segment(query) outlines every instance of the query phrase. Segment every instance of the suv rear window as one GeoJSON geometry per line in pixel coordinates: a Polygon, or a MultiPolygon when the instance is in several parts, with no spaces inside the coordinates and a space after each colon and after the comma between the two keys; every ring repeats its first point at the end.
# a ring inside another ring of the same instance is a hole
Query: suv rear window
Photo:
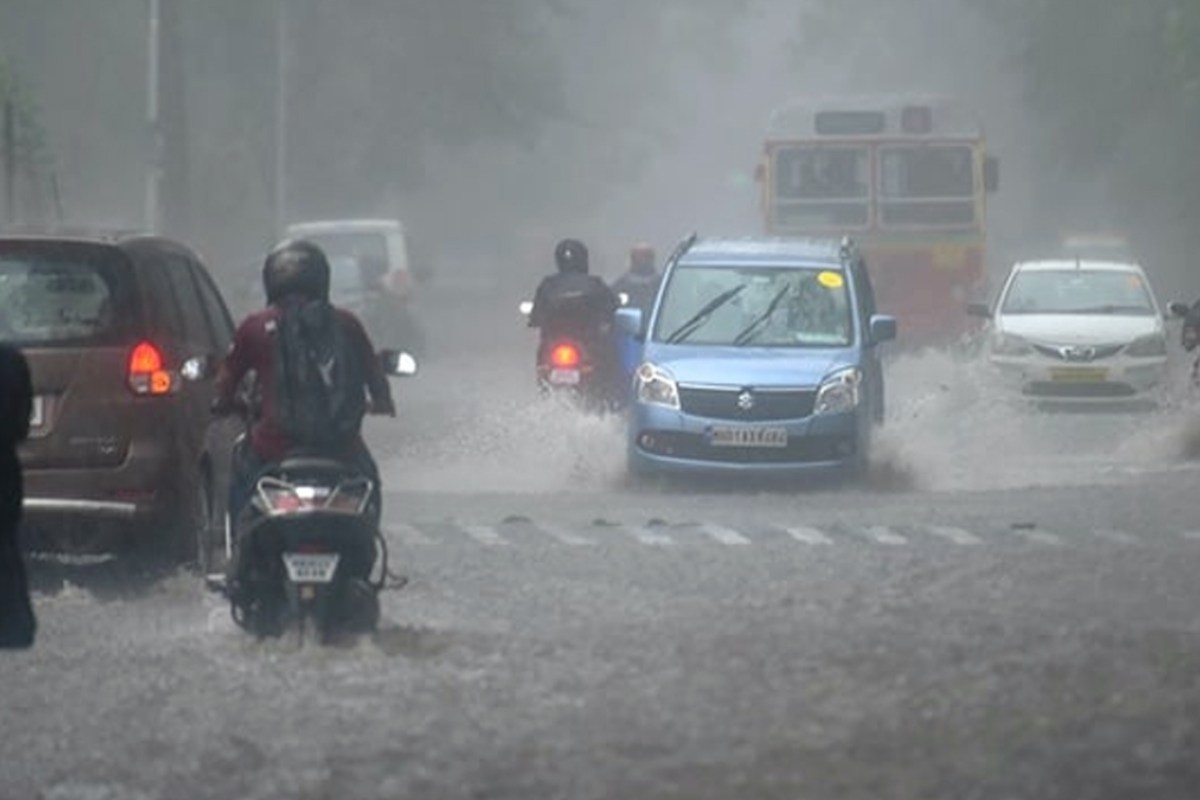
{"type": "Polygon", "coordinates": [[[129,329],[133,314],[129,282],[130,270],[122,254],[112,248],[84,243],[0,242],[0,341],[26,346],[63,346],[117,343],[129,329]]]}

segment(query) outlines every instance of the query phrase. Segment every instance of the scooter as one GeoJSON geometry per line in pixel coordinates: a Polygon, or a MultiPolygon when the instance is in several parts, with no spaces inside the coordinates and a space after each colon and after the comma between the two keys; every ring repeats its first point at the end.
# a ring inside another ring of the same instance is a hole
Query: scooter
{"type": "MultiPolygon", "coordinates": [[[[370,633],[376,630],[380,614],[379,595],[389,575],[387,543],[381,532],[376,482],[353,465],[311,454],[294,453],[280,463],[268,465],[255,476],[252,496],[234,518],[227,512],[224,545],[230,560],[223,585],[212,586],[227,596],[235,624],[260,638],[277,637],[293,630],[302,643],[314,630],[319,641],[325,644],[340,634],[370,633]]],[[[384,351],[381,355],[388,376],[407,377],[417,374],[417,362],[408,352],[384,351]]],[[[251,403],[240,408],[249,423],[251,403]]]]}
{"type": "MultiPolygon", "coordinates": [[[[612,378],[599,369],[588,344],[580,337],[563,335],[540,346],[536,366],[536,376],[539,392],[545,397],[561,397],[583,410],[600,412],[618,409],[622,404],[623,397],[618,387],[612,386],[612,378]]],[[[532,301],[524,301],[519,306],[520,313],[527,319],[532,311],[532,301]]],[[[628,301],[627,294],[619,297],[623,306],[628,301]]]]}

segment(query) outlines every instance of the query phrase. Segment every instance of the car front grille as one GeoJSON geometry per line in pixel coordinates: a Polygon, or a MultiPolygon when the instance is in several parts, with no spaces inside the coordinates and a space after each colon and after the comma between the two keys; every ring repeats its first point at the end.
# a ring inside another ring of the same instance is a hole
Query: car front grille
{"type": "Polygon", "coordinates": [[[680,386],[679,391],[681,410],[687,414],[713,419],[751,421],[768,421],[806,418],[813,414],[817,393],[815,389],[790,389],[784,390],[707,388],[680,386]]]}
{"type": "Polygon", "coordinates": [[[1034,344],[1034,349],[1041,354],[1057,360],[1073,363],[1084,363],[1113,357],[1121,351],[1126,345],[1119,344],[1115,345],[1077,346],[1034,344]]]}

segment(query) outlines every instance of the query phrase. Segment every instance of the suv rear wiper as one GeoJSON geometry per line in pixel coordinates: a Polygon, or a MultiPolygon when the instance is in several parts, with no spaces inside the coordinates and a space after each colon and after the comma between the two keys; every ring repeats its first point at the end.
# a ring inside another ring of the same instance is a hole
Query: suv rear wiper
{"type": "Polygon", "coordinates": [[[747,284],[743,283],[724,292],[714,298],[666,338],[665,342],[669,344],[679,343],[687,338],[702,326],[711,316],[714,312],[746,288],[747,284]]]}
{"type": "Polygon", "coordinates": [[[784,286],[773,298],[765,311],[736,336],[733,343],[738,346],[746,344],[754,338],[761,327],[775,312],[782,300],[791,290],[791,286],[784,286]]]}

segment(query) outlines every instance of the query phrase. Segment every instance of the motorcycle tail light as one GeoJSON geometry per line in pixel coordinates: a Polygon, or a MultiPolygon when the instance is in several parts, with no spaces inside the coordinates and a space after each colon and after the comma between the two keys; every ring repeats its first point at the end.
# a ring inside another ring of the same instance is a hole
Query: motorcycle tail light
{"type": "Polygon", "coordinates": [[[569,368],[578,367],[581,362],[581,354],[578,348],[574,344],[564,343],[555,346],[551,352],[550,359],[551,365],[556,368],[569,368]]]}
{"type": "Polygon", "coordinates": [[[367,484],[355,484],[347,485],[343,484],[334,491],[325,503],[325,507],[330,510],[349,513],[361,513],[369,501],[371,487],[367,484]]]}

